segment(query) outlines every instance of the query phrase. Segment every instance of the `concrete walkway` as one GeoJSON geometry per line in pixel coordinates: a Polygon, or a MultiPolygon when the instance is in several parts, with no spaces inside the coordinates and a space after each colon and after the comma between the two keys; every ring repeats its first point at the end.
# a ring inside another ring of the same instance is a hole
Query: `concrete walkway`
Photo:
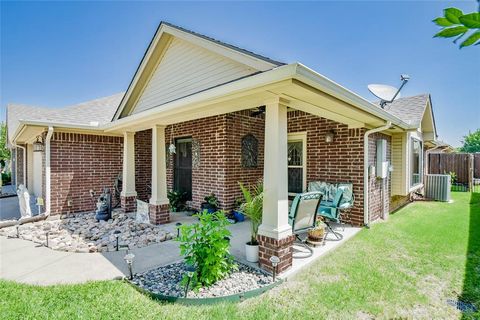
{"type": "MultiPolygon", "coordinates": [[[[29,241],[11,238],[0,237],[0,278],[29,284],[46,285],[73,283],[80,283],[88,281],[116,279],[128,274],[128,270],[124,258],[126,251],[99,253],[76,253],[55,251],[29,241]]],[[[151,246],[130,250],[135,256],[133,269],[135,273],[142,272],[164,265],[183,260],[180,255],[178,243],[174,241],[166,241],[151,246]]],[[[345,237],[340,241],[327,241],[326,245],[315,249],[312,257],[305,259],[294,259],[292,268],[281,276],[285,278],[291,276],[320,257],[343,243],[356,234],[361,229],[349,227],[337,230],[345,237]]],[[[250,223],[246,221],[241,223],[234,224],[229,227],[232,233],[231,252],[238,261],[257,267],[257,264],[247,263],[245,259],[245,251],[244,247],[250,236],[250,223]]],[[[194,222],[196,218],[177,213],[172,215],[172,222],[164,226],[174,232],[176,228],[175,224],[180,221],[185,225],[194,222]]],[[[301,247],[294,246],[294,252],[302,251],[301,247]]]]}

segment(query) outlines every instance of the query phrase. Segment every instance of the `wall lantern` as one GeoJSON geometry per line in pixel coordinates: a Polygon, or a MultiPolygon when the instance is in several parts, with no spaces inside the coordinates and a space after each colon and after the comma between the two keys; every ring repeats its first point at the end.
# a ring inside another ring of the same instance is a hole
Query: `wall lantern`
{"type": "Polygon", "coordinates": [[[325,138],[325,142],[328,143],[332,143],[334,139],[335,133],[336,132],[332,129],[327,132],[329,133],[326,133],[325,138]]]}
{"type": "Polygon", "coordinates": [[[44,146],[43,139],[39,136],[38,137],[37,135],[36,140],[33,144],[33,152],[43,152],[44,148],[44,146]],[[40,140],[42,139],[42,141],[40,140]]]}

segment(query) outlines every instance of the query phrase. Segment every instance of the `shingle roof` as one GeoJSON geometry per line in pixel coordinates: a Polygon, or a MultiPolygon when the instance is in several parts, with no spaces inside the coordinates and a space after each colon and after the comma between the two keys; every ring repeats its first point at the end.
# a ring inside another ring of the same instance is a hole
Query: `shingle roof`
{"type": "Polygon", "coordinates": [[[421,94],[415,96],[400,98],[391,103],[389,103],[386,105],[384,110],[388,112],[407,123],[419,126],[421,123],[429,98],[429,94],[421,94]]]}
{"type": "Polygon", "coordinates": [[[124,94],[123,92],[117,94],[84,102],[58,109],[49,108],[19,104],[9,104],[7,107],[7,119],[8,135],[10,139],[19,126],[20,120],[27,121],[41,121],[77,125],[92,125],[92,123],[98,123],[99,126],[110,122],[124,94]]]}
{"type": "Polygon", "coordinates": [[[265,61],[274,64],[278,66],[285,65],[285,63],[277,61],[272,59],[255,53],[236,46],[223,42],[211,37],[207,36],[179,26],[170,23],[165,21],[163,21],[159,24],[161,25],[163,24],[177,29],[191,34],[213,42],[223,46],[251,56],[265,61]]]}

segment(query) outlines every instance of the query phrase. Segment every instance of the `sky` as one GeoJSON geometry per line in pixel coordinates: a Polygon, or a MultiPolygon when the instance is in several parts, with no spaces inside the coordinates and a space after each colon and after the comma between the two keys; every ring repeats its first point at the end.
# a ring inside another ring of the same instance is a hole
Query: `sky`
{"type": "Polygon", "coordinates": [[[166,21],[241,47],[283,62],[300,62],[371,101],[377,100],[366,88],[369,83],[379,83],[399,86],[401,73],[410,74],[411,80],[402,91],[403,96],[431,93],[439,139],[447,142],[454,146],[459,146],[464,135],[480,127],[480,46],[460,49],[448,39],[432,38],[439,29],[430,20],[441,15],[444,8],[455,6],[466,12],[477,11],[477,2],[473,1],[371,1],[265,2],[80,2],[1,2],[0,40],[0,103],[1,107],[0,120],[5,118],[6,103],[19,103],[50,107],[63,107],[126,90],[143,55],[160,21],[166,21]]]}

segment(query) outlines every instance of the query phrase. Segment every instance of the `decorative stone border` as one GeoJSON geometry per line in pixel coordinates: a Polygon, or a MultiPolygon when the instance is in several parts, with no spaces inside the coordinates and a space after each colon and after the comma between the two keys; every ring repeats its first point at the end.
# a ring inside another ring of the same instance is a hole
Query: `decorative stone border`
{"type": "Polygon", "coordinates": [[[124,280],[138,291],[150,297],[155,300],[159,300],[168,302],[173,303],[178,303],[186,305],[210,305],[223,302],[241,302],[246,299],[258,296],[284,282],[279,278],[273,283],[263,287],[248,291],[231,295],[221,297],[199,298],[183,298],[181,297],[156,294],[146,290],[138,286],[131,282],[127,279],[124,280]]]}

